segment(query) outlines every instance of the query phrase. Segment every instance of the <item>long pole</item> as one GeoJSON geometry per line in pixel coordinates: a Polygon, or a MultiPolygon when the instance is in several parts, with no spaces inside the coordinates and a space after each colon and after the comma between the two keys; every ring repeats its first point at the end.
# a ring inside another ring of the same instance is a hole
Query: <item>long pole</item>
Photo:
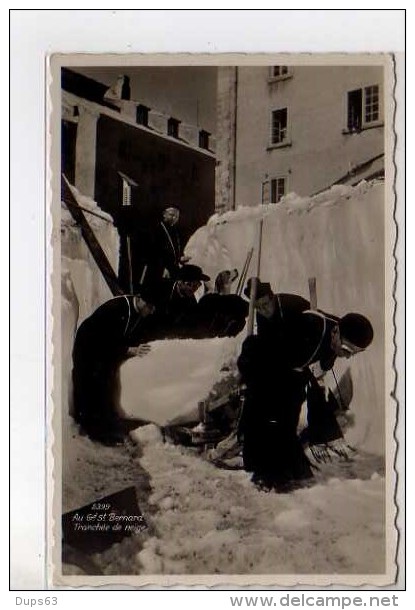
{"type": "MultiPolygon", "coordinates": [[[[130,293],[133,293],[133,281],[132,264],[131,241],[130,235],[127,232],[126,237],[126,249],[127,265],[128,281],[130,293]]],[[[131,207],[131,185],[127,182],[125,178],[122,178],[123,184],[123,197],[122,206],[126,208],[131,207]]]]}
{"type": "Polygon", "coordinates": [[[317,308],[317,292],[316,281],[316,277],[310,277],[308,280],[309,287],[310,303],[310,309],[312,310],[316,310],[317,308]]]}
{"type": "Polygon", "coordinates": [[[250,262],[253,254],[254,248],[251,248],[248,252],[242,271],[240,276],[239,277],[238,283],[236,291],[236,294],[239,295],[241,294],[249,268],[250,262]]]}
{"type": "Polygon", "coordinates": [[[258,232],[258,246],[257,263],[256,276],[252,279],[250,296],[248,316],[247,331],[248,336],[253,334],[254,325],[255,303],[256,299],[258,278],[260,277],[261,260],[262,246],[262,241],[263,219],[261,219],[259,223],[258,232]]]}
{"type": "Polygon", "coordinates": [[[126,240],[128,268],[128,280],[130,293],[133,293],[133,284],[132,265],[132,260],[131,243],[131,239],[129,235],[127,235],[126,240]]]}
{"type": "Polygon", "coordinates": [[[257,276],[259,279],[261,271],[261,266],[262,246],[262,242],[263,222],[263,218],[261,218],[259,225],[259,229],[258,248],[257,269],[257,276]]]}
{"type": "MultiPolygon", "coordinates": [[[[260,276],[261,264],[262,242],[263,220],[261,217],[258,228],[258,250],[257,261],[256,276],[252,279],[250,296],[247,329],[247,336],[253,335],[255,307],[254,307],[256,299],[258,280],[260,276]]],[[[243,418],[244,406],[244,401],[241,397],[240,409],[235,429],[229,436],[227,440],[231,441],[238,446],[241,423],[243,418]]]]}

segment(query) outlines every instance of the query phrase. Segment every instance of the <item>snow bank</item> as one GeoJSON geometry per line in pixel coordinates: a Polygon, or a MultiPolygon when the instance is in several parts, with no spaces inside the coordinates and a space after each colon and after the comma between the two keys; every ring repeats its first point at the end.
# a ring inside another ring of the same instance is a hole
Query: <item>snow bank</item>
{"type": "MultiPolygon", "coordinates": [[[[61,221],[61,244],[62,266],[63,272],[69,272],[79,305],[79,324],[86,317],[99,305],[109,299],[112,295],[87,246],[81,235],[80,228],[62,202],[61,221]]],[[[71,189],[81,207],[93,213],[84,212],[86,218],[114,270],[118,271],[119,237],[111,216],[100,209],[92,199],[83,195],[73,187],[71,189]]]]}
{"type": "MultiPolygon", "coordinates": [[[[257,246],[259,220],[263,219],[260,277],[264,281],[269,281],[275,291],[297,293],[308,297],[308,277],[317,277],[318,308],[341,316],[349,311],[357,311],[367,316],[374,326],[375,336],[374,342],[366,352],[345,363],[338,361],[335,367],[338,379],[350,365],[353,381],[354,395],[351,407],[355,415],[355,427],[349,431],[349,441],[369,451],[384,453],[384,311],[385,307],[384,294],[384,182],[362,183],[355,187],[339,185],[311,198],[302,198],[292,194],[286,196],[279,205],[272,204],[253,207],[245,207],[219,215],[215,215],[190,238],[185,253],[212,278],[221,270],[236,268],[241,271],[249,249],[257,246]]],[[[257,261],[254,254],[248,275],[256,275],[257,261]]]]}
{"type": "MultiPolygon", "coordinates": [[[[67,417],[71,409],[71,390],[72,350],[75,333],[79,324],[101,304],[112,297],[111,293],[82,237],[80,229],[62,201],[61,218],[61,319],[62,371],[62,411],[63,417],[67,417]]],[[[101,210],[93,200],[80,194],[73,186],[71,189],[80,206],[94,212],[91,214],[85,213],[86,218],[115,271],[118,267],[119,238],[110,216],[101,210]]],[[[63,430],[70,428],[69,423],[63,430]]]]}

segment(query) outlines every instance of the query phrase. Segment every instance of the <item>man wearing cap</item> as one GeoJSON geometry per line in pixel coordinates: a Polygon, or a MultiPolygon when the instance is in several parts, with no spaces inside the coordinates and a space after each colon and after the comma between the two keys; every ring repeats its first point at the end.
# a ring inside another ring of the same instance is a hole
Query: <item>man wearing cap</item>
{"type": "MultiPolygon", "coordinates": [[[[269,283],[264,283],[256,279],[255,308],[257,312],[257,335],[250,335],[244,342],[237,366],[247,387],[246,401],[241,422],[241,433],[244,437],[243,457],[245,469],[253,472],[253,480],[264,487],[281,489],[292,486],[293,482],[312,477],[311,467],[297,433],[298,422],[302,404],[307,396],[308,418],[306,437],[311,447],[331,442],[337,451],[342,452],[342,434],[335,417],[332,406],[326,399],[324,390],[319,383],[326,371],[330,370],[338,357],[350,357],[369,346],[373,338],[373,330],[369,321],[360,314],[350,313],[341,318],[316,310],[310,310],[310,303],[300,295],[286,294],[274,294],[269,283]]],[[[250,298],[253,283],[251,278],[244,293],[250,298]]]]}
{"type": "Polygon", "coordinates": [[[188,338],[199,339],[213,337],[234,336],[240,332],[244,326],[248,311],[247,304],[240,296],[232,295],[206,294],[198,302],[195,296],[196,292],[204,282],[211,280],[198,265],[185,264],[179,269],[175,281],[169,280],[164,280],[159,283],[157,289],[157,305],[156,312],[152,319],[152,324],[154,336],[161,339],[170,338],[188,338]]]}
{"type": "Polygon", "coordinates": [[[194,322],[194,318],[196,314],[197,304],[195,293],[202,284],[210,279],[202,270],[199,266],[187,264],[177,269],[175,279],[165,279],[160,281],[154,286],[154,290],[157,294],[157,299],[158,303],[156,317],[160,338],[172,337],[179,338],[180,336],[187,337],[194,322]]]}
{"type": "Polygon", "coordinates": [[[143,292],[141,295],[125,295],[116,297],[99,306],[91,315],[82,322],[76,333],[73,351],[73,370],[72,375],[73,383],[74,415],[76,421],[92,439],[109,444],[118,443],[128,431],[128,426],[136,427],[133,421],[122,420],[117,413],[119,394],[118,372],[120,364],[129,357],[146,353],[147,348],[144,344],[149,340],[149,326],[147,322],[153,317],[154,311],[151,295],[143,292]]]}

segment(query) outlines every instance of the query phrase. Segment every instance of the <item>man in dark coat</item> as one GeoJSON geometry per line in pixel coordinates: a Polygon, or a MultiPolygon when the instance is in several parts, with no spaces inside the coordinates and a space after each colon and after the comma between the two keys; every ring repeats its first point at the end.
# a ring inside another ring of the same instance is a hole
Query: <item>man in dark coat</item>
{"type": "Polygon", "coordinates": [[[180,216],[179,210],[175,207],[168,207],[163,210],[162,219],[155,229],[152,239],[145,278],[146,285],[152,285],[156,284],[163,279],[168,279],[175,280],[181,264],[186,263],[188,259],[183,256],[183,248],[182,239],[178,227],[180,216]]]}
{"type": "MultiPolygon", "coordinates": [[[[255,306],[257,313],[257,335],[248,336],[244,342],[238,361],[238,366],[243,380],[247,386],[246,397],[239,433],[244,437],[243,454],[245,470],[253,472],[253,480],[264,487],[291,488],[293,482],[313,477],[311,468],[297,433],[298,422],[302,404],[307,397],[308,415],[307,441],[312,445],[331,442],[342,438],[342,433],[337,423],[331,403],[326,400],[324,389],[318,382],[333,365],[337,357],[349,357],[366,348],[372,342],[373,332],[371,324],[363,315],[351,313],[341,318],[320,311],[310,310],[310,303],[299,295],[285,294],[273,294],[270,284],[257,281],[255,306]]],[[[249,280],[245,295],[250,296],[253,282],[249,280]]]]}
{"type": "Polygon", "coordinates": [[[138,346],[146,342],[149,338],[147,321],[151,319],[154,309],[147,294],[144,301],[143,295],[128,295],[116,297],[104,303],[83,321],[76,333],[73,351],[73,383],[74,415],[75,419],[92,439],[108,444],[114,444],[121,440],[128,430],[128,424],[134,427],[134,421],[128,422],[122,419],[117,411],[119,395],[119,385],[118,374],[120,364],[129,357],[139,354],[138,346]]]}
{"type": "Polygon", "coordinates": [[[175,279],[165,278],[152,285],[152,290],[157,300],[157,308],[153,325],[159,338],[192,338],[193,328],[197,322],[198,315],[197,310],[198,303],[195,294],[203,282],[209,281],[210,277],[203,273],[202,269],[196,265],[184,265],[176,270],[175,279]]]}

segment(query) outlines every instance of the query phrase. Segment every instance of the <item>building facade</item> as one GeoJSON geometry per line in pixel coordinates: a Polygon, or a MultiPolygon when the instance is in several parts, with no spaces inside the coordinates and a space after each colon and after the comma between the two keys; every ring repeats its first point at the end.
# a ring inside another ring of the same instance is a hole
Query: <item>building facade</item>
{"type": "MultiPolygon", "coordinates": [[[[214,135],[201,126],[189,124],[181,120],[179,104],[175,116],[169,116],[138,101],[129,99],[129,89],[124,81],[110,89],[105,85],[90,78],[67,69],[62,69],[62,171],[81,193],[94,199],[102,209],[112,215],[122,238],[130,237],[133,245],[132,260],[136,262],[133,274],[135,278],[142,276],[140,267],[145,259],[145,235],[160,218],[162,209],[167,206],[177,206],[181,212],[181,229],[184,241],[211,216],[215,208],[215,168],[214,135]]],[[[121,255],[120,276],[127,276],[125,256],[121,255]]]]}
{"type": "Polygon", "coordinates": [[[219,68],[218,85],[218,123],[217,132],[218,172],[216,181],[217,209],[230,209],[244,205],[256,205],[260,203],[278,203],[285,194],[294,192],[302,196],[313,195],[335,184],[354,184],[362,180],[384,175],[384,135],[383,66],[275,66],[219,68]],[[228,183],[231,196],[225,197],[218,186],[228,183]]]}

